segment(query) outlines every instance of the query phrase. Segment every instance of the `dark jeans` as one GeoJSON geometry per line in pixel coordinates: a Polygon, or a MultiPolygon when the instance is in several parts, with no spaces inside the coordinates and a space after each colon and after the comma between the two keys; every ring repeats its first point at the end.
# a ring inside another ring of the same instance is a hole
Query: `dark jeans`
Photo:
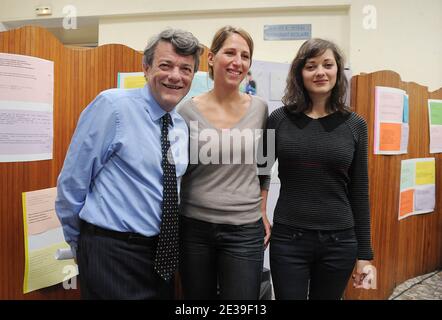
{"type": "Polygon", "coordinates": [[[264,230],[262,219],[250,224],[240,225],[216,224],[188,218],[182,216],[180,222],[180,238],[181,248],[180,271],[185,299],[217,299],[217,284],[219,284],[219,299],[250,299],[257,300],[259,297],[261,278],[263,267],[264,241],[264,230]]]}
{"type": "Polygon", "coordinates": [[[337,300],[341,298],[346,286],[356,261],[358,247],[354,229],[335,231],[317,231],[293,228],[282,224],[274,223],[270,244],[270,266],[276,299],[313,300],[337,300]]]}
{"type": "Polygon", "coordinates": [[[77,254],[82,299],[174,299],[174,281],[165,282],[155,271],[153,265],[158,237],[145,237],[141,235],[117,232],[96,227],[83,221],[81,228],[77,254]]]}

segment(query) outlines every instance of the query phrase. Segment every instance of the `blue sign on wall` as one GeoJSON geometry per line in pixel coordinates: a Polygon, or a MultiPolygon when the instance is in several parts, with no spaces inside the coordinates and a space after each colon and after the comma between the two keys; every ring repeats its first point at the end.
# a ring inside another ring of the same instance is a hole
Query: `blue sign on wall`
{"type": "Polygon", "coordinates": [[[268,41],[277,40],[304,40],[311,39],[311,24],[286,24],[282,25],[264,25],[264,40],[268,41]]]}

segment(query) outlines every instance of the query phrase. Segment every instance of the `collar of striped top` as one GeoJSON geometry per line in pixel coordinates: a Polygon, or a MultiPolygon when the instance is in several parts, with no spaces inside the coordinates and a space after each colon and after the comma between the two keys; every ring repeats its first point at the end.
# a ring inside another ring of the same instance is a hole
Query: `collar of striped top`
{"type": "Polygon", "coordinates": [[[298,113],[292,113],[288,111],[289,116],[298,128],[302,129],[306,127],[311,121],[319,121],[325,131],[330,132],[339,126],[347,120],[352,113],[344,114],[338,111],[317,119],[312,118],[308,116],[302,112],[298,113]]]}

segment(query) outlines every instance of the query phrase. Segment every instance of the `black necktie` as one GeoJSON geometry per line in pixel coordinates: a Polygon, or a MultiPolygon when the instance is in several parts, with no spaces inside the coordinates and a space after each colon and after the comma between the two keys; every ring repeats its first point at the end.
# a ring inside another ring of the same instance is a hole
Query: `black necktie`
{"type": "Polygon", "coordinates": [[[168,127],[172,120],[170,114],[166,113],[161,119],[162,124],[161,135],[162,158],[163,180],[163,194],[162,217],[162,221],[155,259],[154,268],[163,279],[168,280],[172,277],[178,266],[178,198],[176,172],[175,166],[168,138],[168,127]]]}

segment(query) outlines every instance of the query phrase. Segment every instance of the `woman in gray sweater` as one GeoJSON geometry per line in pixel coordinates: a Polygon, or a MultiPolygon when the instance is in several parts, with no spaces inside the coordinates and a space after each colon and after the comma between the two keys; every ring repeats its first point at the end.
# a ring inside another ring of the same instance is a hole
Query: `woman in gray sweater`
{"type": "Polygon", "coordinates": [[[251,65],[253,50],[253,41],[248,33],[242,29],[227,26],[222,28],[215,34],[208,57],[209,75],[214,81],[214,88],[210,91],[187,101],[178,110],[188,124],[190,132],[190,159],[189,166],[181,184],[180,261],[180,271],[185,299],[217,299],[219,284],[219,299],[259,299],[259,294],[264,250],[270,236],[270,225],[265,214],[267,191],[261,189],[255,155],[259,137],[266,124],[268,109],[266,102],[256,96],[240,93],[239,88],[251,65]]]}

